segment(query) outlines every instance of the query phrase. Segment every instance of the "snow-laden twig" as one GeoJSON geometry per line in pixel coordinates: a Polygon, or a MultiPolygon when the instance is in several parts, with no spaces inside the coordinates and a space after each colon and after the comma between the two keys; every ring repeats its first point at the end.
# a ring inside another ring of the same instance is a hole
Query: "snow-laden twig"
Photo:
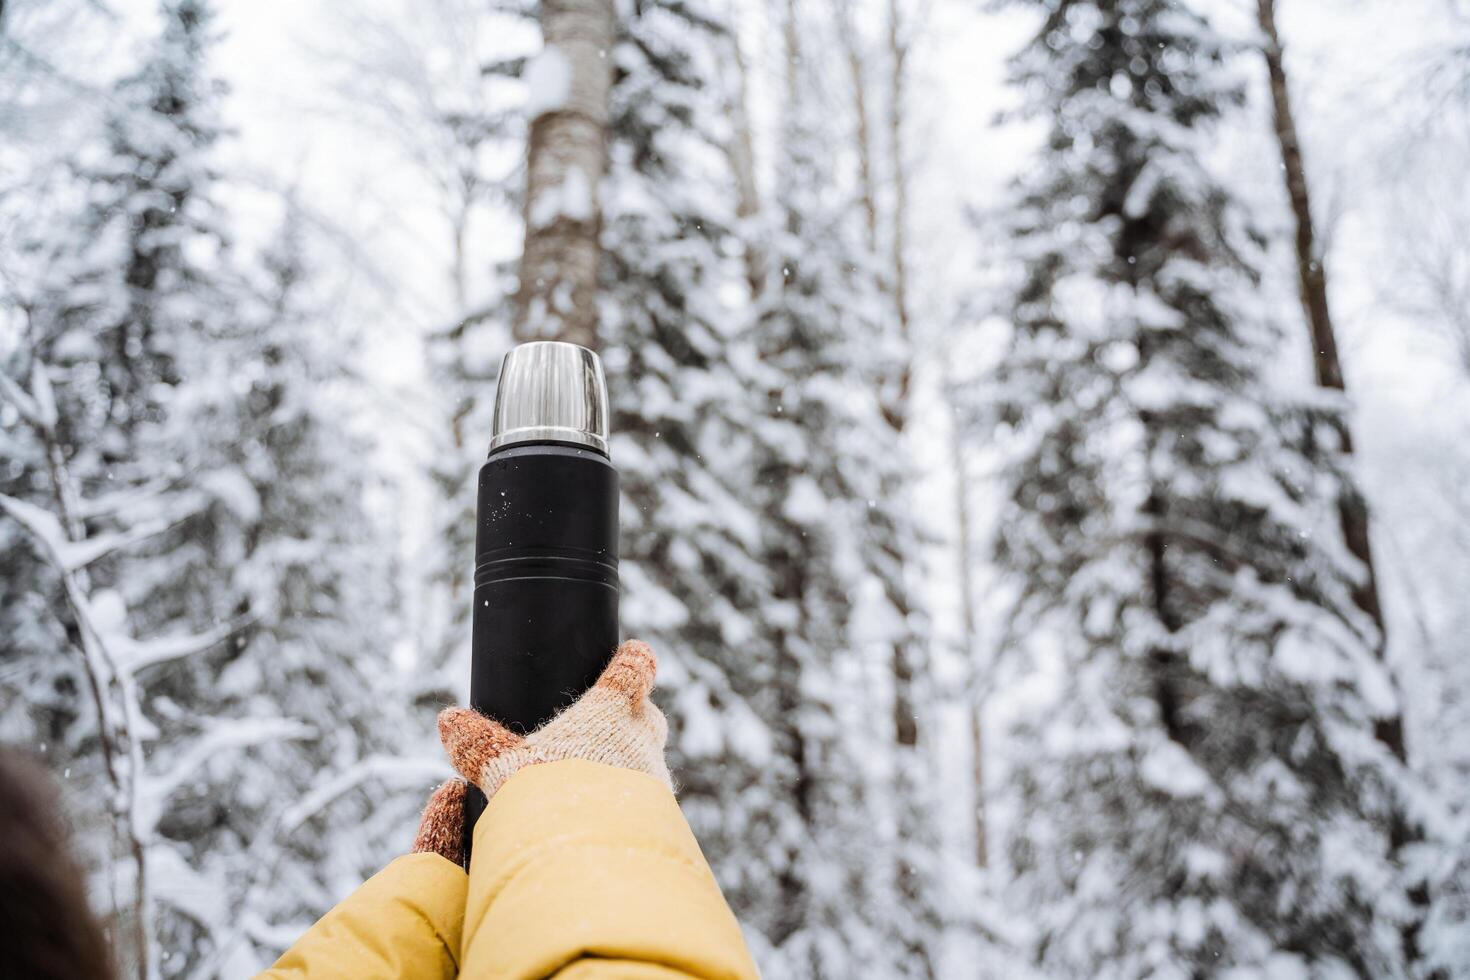
{"type": "Polygon", "coordinates": [[[424,758],[402,758],[378,755],[363,759],[322,783],[281,814],[278,821],[278,833],[287,835],[349,791],[371,780],[378,780],[390,786],[404,786],[423,781],[427,778],[442,778],[450,774],[444,761],[424,758]]]}
{"type": "Polygon", "coordinates": [[[108,689],[115,675],[91,613],[84,585],[76,580],[73,570],[68,570],[60,554],[69,540],[56,517],[48,511],[4,494],[0,494],[0,507],[30,534],[44,557],[60,573],[62,586],[76,618],[87,676],[96,711],[105,773],[116,794],[122,794],[122,781],[114,757],[115,724],[109,703],[103,692],[108,689]]]}
{"type": "Polygon", "coordinates": [[[36,508],[0,494],[0,505],[35,537],[44,554],[57,571],[80,634],[85,670],[98,718],[98,732],[106,774],[111,785],[115,832],[123,839],[134,859],[135,929],[140,978],[147,980],[152,976],[151,918],[144,838],[140,833],[138,785],[142,774],[141,740],[137,736],[136,692],[129,677],[122,674],[97,625],[85,586],[78,569],[66,567],[59,548],[68,542],[67,536],[56,537],[52,534],[61,524],[54,516],[40,511],[49,521],[37,519],[36,508]],[[121,719],[112,709],[105,691],[117,690],[121,709],[121,719]],[[125,770],[117,764],[118,742],[127,748],[128,765],[125,770]]]}
{"type": "Polygon", "coordinates": [[[0,371],[0,394],[16,408],[22,420],[34,428],[42,428],[40,410],[35,401],[11,379],[4,373],[0,371]]]}
{"type": "Polygon", "coordinates": [[[54,429],[57,419],[57,410],[53,392],[47,374],[38,360],[33,366],[31,380],[31,391],[27,392],[4,373],[0,373],[0,395],[13,404],[27,424],[38,431],[50,432],[54,429]]]}
{"type": "Polygon", "coordinates": [[[57,421],[57,408],[49,377],[42,362],[38,360],[33,364],[30,393],[35,409],[36,423],[49,432],[54,431],[57,421]]]}
{"type": "Polygon", "coordinates": [[[145,668],[175,660],[190,658],[213,647],[239,632],[248,622],[242,621],[225,624],[199,634],[176,634],[144,640],[138,640],[123,636],[117,637],[117,655],[121,669],[129,674],[135,674],[145,668]]]}
{"type": "Polygon", "coordinates": [[[83,568],[120,549],[156,536],[165,531],[176,522],[167,520],[154,520],[123,530],[90,536],[78,542],[65,542],[59,550],[59,556],[69,571],[83,568]]]}
{"type": "Polygon", "coordinates": [[[176,481],[171,477],[160,477],[140,484],[115,491],[94,496],[80,502],[80,508],[78,516],[84,519],[93,519],[112,516],[132,508],[141,502],[162,497],[164,492],[176,481]]]}
{"type": "Polygon", "coordinates": [[[158,901],[192,920],[207,931],[213,933],[225,929],[229,919],[227,893],[220,889],[216,879],[193,868],[180,852],[177,843],[159,840],[149,848],[149,858],[158,901]]]}
{"type": "Polygon", "coordinates": [[[0,494],[0,506],[27,531],[41,547],[48,560],[64,570],[69,570],[61,557],[70,543],[58,519],[49,511],[30,503],[4,494],[0,494]]]}
{"type": "MultiPolygon", "coordinates": [[[[325,775],[319,784],[298,801],[282,808],[267,824],[268,828],[252,841],[243,865],[249,868],[251,877],[236,907],[248,911],[256,893],[273,881],[283,853],[280,844],[306,822],[352,790],[375,779],[390,787],[404,787],[443,778],[451,773],[444,759],[421,757],[400,758],[391,756],[375,755],[355,762],[339,772],[325,775]]],[[[202,978],[221,977],[221,968],[234,953],[235,945],[250,931],[251,919],[246,915],[240,917],[233,931],[218,942],[211,956],[195,975],[202,978]]]]}
{"type": "MultiPolygon", "coordinates": [[[[66,557],[69,547],[86,542],[86,530],[75,505],[81,496],[71,477],[64,452],[55,435],[56,407],[43,364],[38,361],[32,369],[32,391],[19,393],[28,402],[21,414],[44,446],[57,512],[53,513],[7,495],[0,495],[0,506],[34,538],[44,556],[57,572],[80,636],[86,678],[97,716],[99,742],[109,786],[114,833],[125,843],[134,860],[134,932],[139,980],[150,980],[154,975],[152,920],[144,834],[140,830],[140,789],[143,767],[136,688],[130,676],[122,672],[95,615],[90,597],[90,582],[83,567],[69,564],[66,557]],[[125,748],[128,762],[126,770],[117,763],[120,748],[125,748]],[[114,710],[109,692],[115,692],[119,709],[114,710]]],[[[18,388],[7,379],[6,395],[13,400],[18,388]]]]}
{"type": "Polygon", "coordinates": [[[201,767],[228,750],[250,747],[273,741],[307,738],[316,733],[310,726],[294,719],[244,717],[217,722],[209,728],[161,775],[143,781],[139,795],[138,826],[150,836],[170,796],[188,781],[201,767]]]}

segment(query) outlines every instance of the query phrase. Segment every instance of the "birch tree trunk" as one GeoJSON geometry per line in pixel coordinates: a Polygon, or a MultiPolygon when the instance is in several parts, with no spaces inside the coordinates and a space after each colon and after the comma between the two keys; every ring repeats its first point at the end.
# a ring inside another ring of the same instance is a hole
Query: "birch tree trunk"
{"type": "Polygon", "coordinates": [[[612,0],[542,0],[540,14],[545,48],[526,68],[532,115],[528,144],[525,232],[514,333],[517,340],[559,340],[597,347],[596,292],[600,254],[599,239],[601,211],[597,192],[606,167],[614,14],[612,0]]]}

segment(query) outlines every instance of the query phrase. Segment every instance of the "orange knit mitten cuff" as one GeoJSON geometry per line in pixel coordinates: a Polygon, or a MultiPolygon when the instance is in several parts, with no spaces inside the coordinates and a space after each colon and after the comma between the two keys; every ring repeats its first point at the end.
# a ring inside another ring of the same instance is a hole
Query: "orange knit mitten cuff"
{"type": "Polygon", "coordinates": [[[581,759],[645,773],[673,786],[664,756],[667,734],[667,720],[649,698],[657,670],[657,660],[647,644],[632,639],[620,645],[596,684],[572,705],[526,737],[513,733],[498,723],[468,708],[448,708],[439,715],[439,733],[455,769],[490,797],[515,773],[526,766],[568,759],[581,759]]]}

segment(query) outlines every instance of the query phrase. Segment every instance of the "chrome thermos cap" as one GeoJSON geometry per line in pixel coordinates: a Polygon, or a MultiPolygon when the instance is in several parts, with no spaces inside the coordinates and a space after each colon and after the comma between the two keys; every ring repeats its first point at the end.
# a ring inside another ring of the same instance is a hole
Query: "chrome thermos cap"
{"type": "Polygon", "coordinates": [[[608,399],[601,361],[593,351],[570,343],[545,341],[520,344],[509,351],[503,361],[497,390],[492,427],[491,452],[519,443],[550,441],[579,444],[608,455],[608,399]]]}

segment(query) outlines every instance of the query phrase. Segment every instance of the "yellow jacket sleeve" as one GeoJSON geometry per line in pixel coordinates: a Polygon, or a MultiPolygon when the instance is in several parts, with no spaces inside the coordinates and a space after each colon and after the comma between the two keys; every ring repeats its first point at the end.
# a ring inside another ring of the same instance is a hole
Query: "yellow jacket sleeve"
{"type": "Polygon", "coordinates": [[[566,760],[524,768],[497,791],[476,826],[463,938],[463,975],[478,980],[525,980],[553,976],[563,980],[606,980],[610,978],[745,980],[758,977],[739,928],[669,788],[643,773],[577,760],[566,760]]]}
{"type": "Polygon", "coordinates": [[[462,869],[435,853],[417,853],[397,858],[322,917],[258,980],[386,980],[404,978],[415,980],[453,980],[457,974],[468,878],[462,869]]]}

